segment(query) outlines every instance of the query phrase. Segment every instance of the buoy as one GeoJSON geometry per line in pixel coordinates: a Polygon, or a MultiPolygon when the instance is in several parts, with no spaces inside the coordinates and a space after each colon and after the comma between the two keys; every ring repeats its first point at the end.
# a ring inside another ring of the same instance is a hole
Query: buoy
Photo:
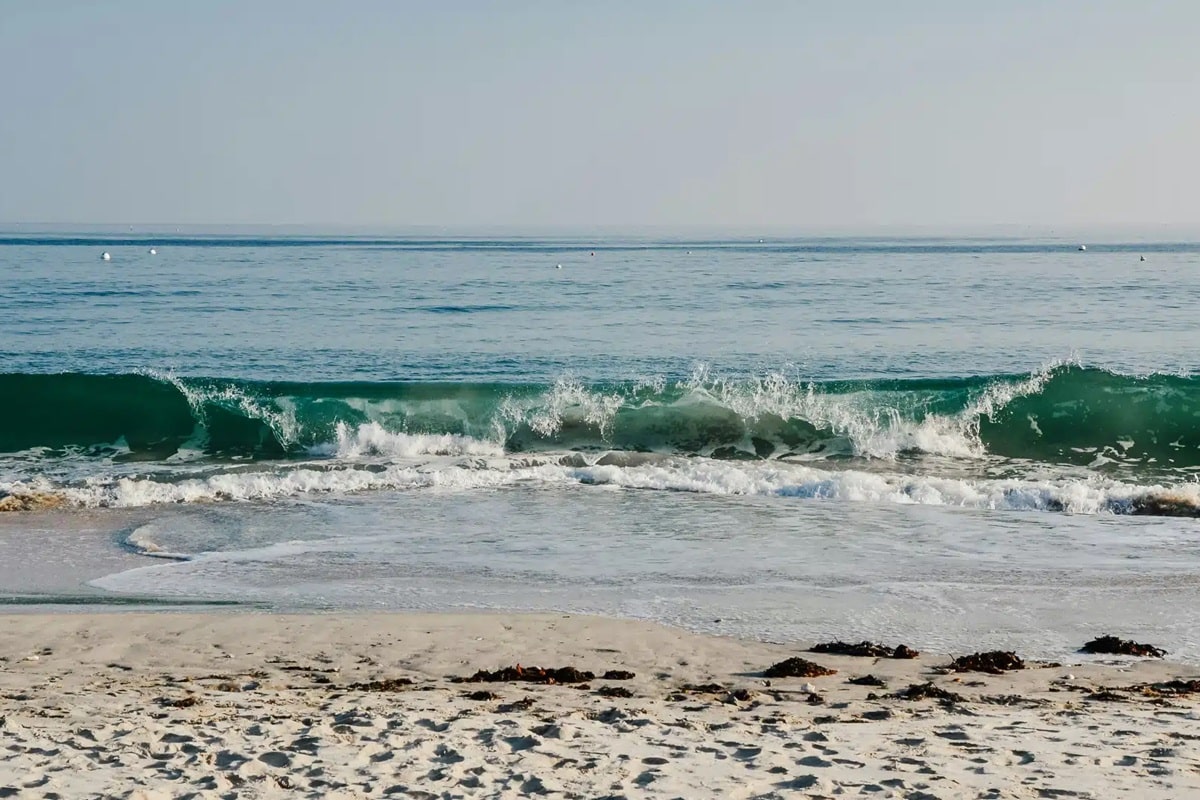
{"type": "Polygon", "coordinates": [[[158,251],[154,248],[150,248],[148,252],[149,252],[150,255],[156,255],[158,251]]]}
{"type": "Polygon", "coordinates": [[[556,269],[562,269],[562,264],[560,263],[556,265],[556,269]]]}
{"type": "Polygon", "coordinates": [[[105,251],[104,253],[103,251],[102,256],[101,255],[102,260],[107,261],[111,260],[111,256],[109,252],[105,251]]]}
{"type": "Polygon", "coordinates": [[[1081,244],[1078,248],[1078,251],[1086,251],[1087,249],[1086,245],[1081,244]]]}

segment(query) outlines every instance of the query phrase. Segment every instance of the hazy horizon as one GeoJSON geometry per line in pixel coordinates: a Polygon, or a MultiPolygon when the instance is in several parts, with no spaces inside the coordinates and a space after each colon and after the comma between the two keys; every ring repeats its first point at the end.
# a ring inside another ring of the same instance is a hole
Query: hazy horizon
{"type": "Polygon", "coordinates": [[[252,237],[370,238],[523,239],[544,239],[683,241],[761,239],[768,242],[777,241],[835,239],[926,240],[1004,240],[1059,241],[1073,245],[1200,242],[1200,224],[1053,226],[1007,225],[946,226],[942,227],[911,225],[809,228],[781,225],[591,225],[397,225],[337,223],[184,223],[11,222],[0,220],[0,237],[88,237],[152,241],[156,238],[189,237],[252,237]]]}
{"type": "Polygon", "coordinates": [[[1200,23],[1200,5],[1165,2],[1137,8],[1116,2],[1014,3],[991,9],[928,1],[901,8],[879,2],[833,7],[812,3],[604,5],[355,2],[339,8],[315,2],[208,3],[197,7],[125,0],[103,5],[15,0],[0,8],[0,67],[10,78],[0,93],[6,112],[0,122],[0,226],[268,228],[470,231],[783,231],[798,235],[989,233],[1052,235],[1110,231],[1168,236],[1200,230],[1200,107],[1200,54],[1189,40],[1200,23]]]}

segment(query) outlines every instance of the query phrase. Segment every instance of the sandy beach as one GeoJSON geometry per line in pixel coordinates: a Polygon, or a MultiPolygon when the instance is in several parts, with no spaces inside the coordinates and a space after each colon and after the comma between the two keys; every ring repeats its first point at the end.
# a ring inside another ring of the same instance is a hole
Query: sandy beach
{"type": "Polygon", "coordinates": [[[0,2],[0,431],[0,800],[455,800],[462,797],[604,800],[1062,800],[1200,800],[1200,91],[1200,3],[1069,3],[95,2],[0,2]]]}
{"type": "Polygon", "coordinates": [[[561,615],[440,614],[308,615],[136,613],[9,613],[0,624],[0,796],[175,798],[325,797],[819,797],[852,796],[920,798],[1181,797],[1200,790],[1199,703],[1188,691],[1200,671],[1160,660],[1123,658],[1053,666],[1033,663],[1003,674],[945,671],[951,656],[931,653],[909,660],[805,653],[800,647],[707,637],[646,623],[561,615]],[[534,668],[573,668],[596,677],[560,671],[560,680],[462,680],[519,665],[526,679],[534,668]],[[797,656],[834,671],[821,677],[763,677],[769,666],[797,656]]]}

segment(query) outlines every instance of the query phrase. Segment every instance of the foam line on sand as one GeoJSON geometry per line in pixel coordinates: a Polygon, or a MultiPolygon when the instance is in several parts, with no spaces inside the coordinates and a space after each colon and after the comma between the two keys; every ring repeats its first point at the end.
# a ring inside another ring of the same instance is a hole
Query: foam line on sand
{"type": "Polygon", "coordinates": [[[702,636],[646,623],[562,615],[445,614],[311,615],[131,613],[12,614],[0,618],[0,796],[174,798],[732,797],[743,798],[863,796],[917,798],[1180,797],[1200,794],[1200,696],[1186,691],[1197,670],[1161,661],[1128,659],[1029,668],[999,675],[943,672],[945,654],[906,660],[817,655],[797,647],[702,636]],[[574,667],[598,676],[578,682],[456,682],[451,678],[516,666],[574,667]],[[798,655],[837,672],[821,677],[765,678],[765,667],[798,655]],[[926,685],[942,698],[905,699],[908,687],[926,685]],[[887,686],[849,683],[870,674],[887,686]]]}

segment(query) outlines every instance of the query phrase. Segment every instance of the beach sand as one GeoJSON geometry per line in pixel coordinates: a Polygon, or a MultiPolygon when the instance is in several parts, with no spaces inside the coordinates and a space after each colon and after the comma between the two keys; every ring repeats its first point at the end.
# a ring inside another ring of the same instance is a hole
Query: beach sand
{"type": "Polygon", "coordinates": [[[562,615],[444,614],[271,615],[251,613],[12,613],[0,620],[0,797],[256,798],[461,797],[878,797],[929,798],[1200,797],[1200,695],[1176,694],[1163,681],[1196,678],[1200,670],[1156,660],[1112,659],[1110,663],[1039,665],[999,675],[943,672],[948,655],[926,654],[912,660],[806,654],[798,647],[704,636],[639,622],[562,615]],[[451,680],[515,665],[636,673],[628,679],[598,677],[576,685],[451,680]],[[794,655],[838,671],[823,677],[764,678],[763,669],[794,655]],[[960,700],[901,698],[909,686],[928,683],[961,696],[960,700]],[[887,688],[847,683],[869,674],[885,680],[887,688]]]}

